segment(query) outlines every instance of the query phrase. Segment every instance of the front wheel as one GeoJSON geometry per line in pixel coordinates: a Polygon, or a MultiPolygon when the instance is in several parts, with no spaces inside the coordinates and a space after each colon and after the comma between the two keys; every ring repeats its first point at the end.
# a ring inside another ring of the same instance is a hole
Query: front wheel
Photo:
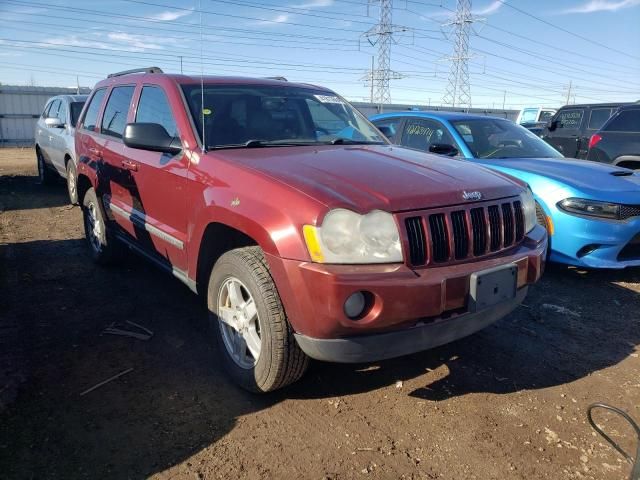
{"type": "Polygon", "coordinates": [[[45,185],[50,185],[55,181],[55,176],[51,170],[46,166],[43,154],[39,148],[36,148],[36,153],[38,173],[38,183],[45,185]]]}
{"type": "Polygon", "coordinates": [[[233,380],[244,389],[254,392],[269,392],[283,387],[300,379],[307,368],[309,360],[299,347],[290,328],[275,284],[271,276],[262,251],[259,247],[247,247],[229,251],[220,257],[213,268],[208,285],[208,304],[213,332],[216,336],[223,365],[233,380]]]}

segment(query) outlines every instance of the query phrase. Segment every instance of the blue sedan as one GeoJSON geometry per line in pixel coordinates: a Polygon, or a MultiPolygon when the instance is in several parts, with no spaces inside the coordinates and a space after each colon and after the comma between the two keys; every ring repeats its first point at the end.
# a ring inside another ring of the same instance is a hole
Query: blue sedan
{"type": "Polygon", "coordinates": [[[550,238],[550,261],[592,268],[621,268],[640,265],[640,172],[593,162],[564,158],[561,154],[528,130],[506,119],[451,112],[400,112],[376,115],[370,119],[392,142],[407,147],[467,160],[513,176],[529,184],[536,200],[538,221],[547,228],[550,238]]]}

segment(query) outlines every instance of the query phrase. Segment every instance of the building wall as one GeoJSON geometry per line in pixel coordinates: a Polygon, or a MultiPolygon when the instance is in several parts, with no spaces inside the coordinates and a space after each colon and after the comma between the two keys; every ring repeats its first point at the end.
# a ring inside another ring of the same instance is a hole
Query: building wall
{"type": "MultiPolygon", "coordinates": [[[[35,125],[48,99],[53,96],[63,94],[76,94],[78,89],[72,88],[17,86],[8,86],[0,85],[0,147],[13,146],[33,146],[35,125]]],[[[89,89],[81,88],[80,93],[89,93],[89,89]]]]}

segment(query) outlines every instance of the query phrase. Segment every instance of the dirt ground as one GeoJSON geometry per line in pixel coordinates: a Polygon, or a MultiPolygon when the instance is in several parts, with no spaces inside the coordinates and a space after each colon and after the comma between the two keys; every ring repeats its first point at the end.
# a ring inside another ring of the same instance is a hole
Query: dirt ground
{"type": "MultiPolygon", "coordinates": [[[[640,419],[640,270],[598,272],[551,266],[520,308],[509,317],[471,337],[434,350],[394,360],[364,365],[313,364],[305,379],[291,387],[267,396],[255,396],[234,388],[218,365],[203,303],[182,284],[131,255],[121,266],[106,268],[92,265],[84,244],[80,209],[67,205],[64,185],[38,186],[33,150],[0,149],[0,476],[5,479],[146,478],[164,479],[263,478],[348,479],[352,478],[463,479],[626,479],[630,466],[594,433],[586,421],[586,407],[594,401],[609,401],[640,419]],[[132,320],[154,330],[153,339],[146,341],[100,333],[115,320],[132,320]],[[101,381],[130,368],[131,372],[85,395],[79,393],[101,381]]],[[[636,450],[630,427],[602,413],[597,420],[618,438],[629,453],[636,450]]]]}

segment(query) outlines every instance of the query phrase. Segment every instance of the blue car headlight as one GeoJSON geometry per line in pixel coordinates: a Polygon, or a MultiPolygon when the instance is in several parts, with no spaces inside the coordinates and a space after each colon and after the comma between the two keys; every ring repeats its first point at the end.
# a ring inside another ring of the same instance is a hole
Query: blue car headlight
{"type": "Polygon", "coordinates": [[[589,216],[617,220],[621,219],[621,205],[619,204],[579,198],[567,198],[557,203],[558,208],[570,214],[589,216]]]}

